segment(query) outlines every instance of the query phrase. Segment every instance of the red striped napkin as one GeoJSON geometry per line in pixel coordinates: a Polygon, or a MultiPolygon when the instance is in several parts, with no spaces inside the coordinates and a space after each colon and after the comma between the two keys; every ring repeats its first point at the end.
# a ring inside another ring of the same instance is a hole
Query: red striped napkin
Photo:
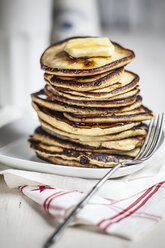
{"type": "MultiPolygon", "coordinates": [[[[98,196],[94,196],[91,200],[77,216],[75,220],[74,224],[80,224],[92,225],[96,226],[100,229],[110,234],[114,234],[128,239],[132,239],[143,232],[154,224],[161,220],[165,215],[165,180],[136,195],[130,198],[122,200],[117,201],[110,198],[103,198],[98,196]]],[[[55,188],[47,185],[33,186],[25,186],[27,185],[18,187],[20,191],[43,207],[50,215],[54,217],[60,222],[64,220],[68,214],[75,206],[81,199],[84,195],[84,193],[74,190],[64,190],[59,188],[55,188]]]]}

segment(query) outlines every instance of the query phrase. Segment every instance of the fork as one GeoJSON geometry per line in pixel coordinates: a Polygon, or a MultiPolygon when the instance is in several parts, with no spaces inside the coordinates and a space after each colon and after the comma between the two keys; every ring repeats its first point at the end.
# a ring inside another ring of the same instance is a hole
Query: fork
{"type": "Polygon", "coordinates": [[[143,162],[151,157],[155,151],[159,144],[162,133],[163,123],[164,113],[163,113],[161,114],[160,114],[156,117],[152,118],[149,124],[148,131],[142,147],[140,151],[137,156],[133,160],[129,160],[118,163],[117,165],[109,170],[102,179],[99,180],[89,192],[77,205],[66,218],[64,221],[49,238],[45,244],[43,248],[47,248],[56,243],[59,238],[61,234],[64,230],[79,212],[91,198],[107,180],[121,167],[125,165],[129,165],[138,164],[143,162]]]}

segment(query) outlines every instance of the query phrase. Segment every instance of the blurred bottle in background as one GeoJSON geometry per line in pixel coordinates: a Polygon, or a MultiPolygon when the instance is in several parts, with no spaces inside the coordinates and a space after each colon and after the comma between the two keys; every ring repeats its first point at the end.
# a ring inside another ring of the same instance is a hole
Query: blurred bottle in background
{"type": "Polygon", "coordinates": [[[54,3],[53,25],[52,34],[52,43],[72,36],[96,36],[100,35],[100,23],[98,9],[98,5],[96,0],[85,0],[81,1],[75,0],[55,0],[54,3]]]}
{"type": "Polygon", "coordinates": [[[13,104],[22,107],[30,104],[30,93],[37,90],[43,86],[43,79],[39,61],[41,54],[46,47],[50,44],[50,40],[52,15],[52,0],[0,0],[0,107],[10,104],[13,104]]]}

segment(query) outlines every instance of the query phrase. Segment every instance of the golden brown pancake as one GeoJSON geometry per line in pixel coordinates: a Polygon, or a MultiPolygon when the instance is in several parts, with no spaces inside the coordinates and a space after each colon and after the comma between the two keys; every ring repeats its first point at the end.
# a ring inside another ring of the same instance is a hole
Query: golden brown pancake
{"type": "MultiPolygon", "coordinates": [[[[56,97],[58,100],[52,100],[47,97],[43,90],[40,91],[35,93],[31,95],[33,103],[37,103],[38,105],[49,109],[55,111],[68,112],[77,114],[90,115],[101,115],[104,113],[113,113],[127,111],[140,107],[142,104],[142,99],[140,96],[136,97],[136,95],[131,98],[124,99],[120,100],[115,100],[107,102],[107,106],[105,102],[98,102],[96,107],[94,104],[95,107],[91,107],[92,106],[91,102],[80,101],[78,105],[74,103],[74,105],[70,104],[68,104],[66,99],[63,97],[56,97]],[[62,102],[63,99],[66,102],[62,102]],[[84,104],[82,106],[78,106],[82,104],[84,104]],[[103,103],[104,104],[106,105],[104,107],[103,103]],[[89,104],[90,107],[88,107],[89,104]]],[[[95,103],[97,102],[96,100],[95,103]]]]}
{"type": "Polygon", "coordinates": [[[96,122],[97,123],[114,123],[121,122],[138,121],[142,121],[151,119],[153,116],[153,112],[143,106],[140,106],[142,107],[130,111],[111,113],[105,114],[101,116],[90,116],[80,115],[72,113],[64,113],[64,115],[67,119],[75,122],[92,123],[96,122]]]}
{"type": "Polygon", "coordinates": [[[81,77],[74,77],[64,76],[66,77],[55,75],[45,73],[44,75],[44,79],[54,86],[68,89],[78,91],[87,91],[91,90],[104,88],[117,82],[121,79],[120,78],[124,72],[124,68],[122,67],[115,70],[101,74],[91,76],[81,77]]]}
{"type": "Polygon", "coordinates": [[[96,123],[88,123],[90,124],[84,123],[76,123],[72,121],[67,120],[61,112],[53,111],[48,110],[50,109],[43,108],[34,103],[33,102],[33,106],[36,111],[38,115],[39,119],[45,123],[47,123],[51,126],[69,133],[73,133],[79,135],[100,136],[110,134],[118,133],[129,129],[139,124],[139,122],[128,122],[124,123],[120,122],[111,124],[112,123],[101,123],[101,124],[94,122],[96,123]]]}
{"type": "Polygon", "coordinates": [[[54,89],[49,85],[45,85],[44,90],[45,94],[47,95],[49,99],[53,99],[55,94],[56,95],[62,96],[70,100],[70,99],[73,100],[85,101],[83,100],[90,101],[105,101],[109,100],[124,99],[137,95],[139,95],[140,90],[138,86],[137,86],[130,90],[114,96],[108,96],[108,93],[102,97],[88,97],[75,95],[61,91],[57,91],[54,89]]]}
{"type": "MultiPolygon", "coordinates": [[[[74,166],[73,162],[77,162],[76,164],[82,167],[111,167],[115,165],[120,162],[127,160],[130,160],[131,158],[130,156],[118,155],[110,155],[106,153],[102,153],[81,151],[77,151],[72,149],[68,149],[56,146],[49,146],[39,141],[30,140],[30,145],[32,149],[36,152],[39,157],[46,160],[51,162],[52,160],[49,159],[49,157],[60,159],[67,161],[69,166],[74,166]]],[[[58,160],[54,160],[52,161],[56,161],[58,160]]]]}
{"type": "Polygon", "coordinates": [[[43,128],[46,132],[51,134],[53,136],[58,137],[62,139],[73,141],[80,143],[85,142],[87,145],[89,141],[96,142],[94,141],[102,142],[107,141],[118,140],[130,137],[141,136],[145,136],[147,132],[147,128],[146,125],[142,124],[135,126],[128,130],[113,134],[109,134],[101,136],[94,136],[82,135],[78,135],[73,133],[69,133],[62,130],[56,128],[48,124],[41,120],[40,121],[41,123],[43,128]]]}
{"type": "MultiPolygon", "coordinates": [[[[77,160],[72,159],[72,160],[63,159],[63,158],[56,156],[52,156],[48,154],[43,153],[39,151],[36,151],[37,156],[41,159],[46,161],[57,165],[70,166],[82,167],[91,168],[109,168],[113,167],[120,162],[122,162],[126,160],[130,160],[132,158],[128,156],[121,156],[109,155],[109,161],[107,162],[102,162],[98,161],[101,156],[97,156],[97,159],[89,160],[89,162],[87,157],[86,159],[86,156],[82,156],[81,163],[77,160]],[[86,162],[87,160],[88,162],[86,162]]],[[[103,156],[104,158],[104,153],[103,156]]]]}
{"type": "MultiPolygon", "coordinates": [[[[122,94],[118,95],[115,96],[110,98],[111,100],[124,99],[137,95],[138,96],[140,92],[140,91],[139,87],[136,87],[131,90],[122,94]]],[[[106,102],[106,99],[105,100],[106,102]]]]}
{"type": "Polygon", "coordinates": [[[33,139],[36,140],[36,136],[42,143],[45,143],[49,145],[53,145],[52,144],[56,146],[62,147],[79,150],[84,151],[84,150],[88,150],[88,151],[92,148],[90,147],[99,148],[97,149],[102,148],[102,149],[106,148],[110,150],[125,151],[129,151],[134,149],[137,147],[141,146],[144,138],[144,136],[136,136],[122,139],[118,140],[100,141],[102,142],[96,141],[92,141],[92,139],[88,142],[82,142],[80,145],[79,143],[66,140],[60,138],[56,136],[51,136],[47,133],[39,133],[35,131],[34,136],[33,134],[33,139]],[[75,148],[78,147],[78,149],[75,148]],[[40,140],[39,138],[40,136],[40,140]],[[46,141],[47,139],[47,143],[46,141]]]}
{"type": "Polygon", "coordinates": [[[134,96],[122,99],[113,100],[109,99],[104,100],[106,101],[95,100],[91,101],[85,100],[81,100],[69,99],[63,96],[58,95],[54,94],[52,94],[46,90],[45,93],[47,93],[50,99],[53,100],[67,104],[72,105],[81,106],[86,107],[84,106],[95,107],[106,107],[110,108],[126,106],[133,104],[136,100],[137,99],[137,95],[134,95],[134,96]],[[51,95],[51,99],[50,97],[51,95]]]}
{"type": "Polygon", "coordinates": [[[112,99],[110,98],[102,100],[94,100],[96,99],[90,100],[86,99],[80,100],[77,98],[76,100],[74,99],[68,98],[64,96],[53,93],[46,87],[45,87],[44,91],[48,97],[49,99],[61,102],[66,103],[70,105],[84,106],[95,107],[107,107],[111,108],[118,107],[126,106],[130,105],[136,101],[139,91],[136,88],[136,91],[132,92],[127,92],[128,97],[126,97],[126,92],[124,96],[120,94],[121,98],[119,97],[116,99],[112,99]],[[133,96],[132,94],[133,92],[133,96]]]}
{"type": "Polygon", "coordinates": [[[119,140],[109,141],[105,141],[97,142],[99,141],[94,141],[82,142],[81,140],[81,144],[86,145],[88,144],[88,146],[96,148],[102,148],[102,149],[106,148],[111,150],[115,150],[117,154],[117,151],[130,151],[138,147],[141,147],[143,143],[144,137],[145,136],[135,136],[137,137],[132,137],[119,140]]]}
{"type": "Polygon", "coordinates": [[[44,154],[44,157],[42,153],[41,155],[39,151],[36,151],[37,156],[41,159],[47,162],[57,165],[70,166],[78,167],[95,168],[100,168],[95,165],[90,164],[84,165],[83,165],[76,161],[72,160],[73,161],[63,159],[59,157],[55,157],[44,154]]]}
{"type": "Polygon", "coordinates": [[[133,136],[137,136],[141,135],[145,136],[147,131],[147,129],[145,125],[144,124],[134,123],[136,122],[130,124],[124,127],[126,127],[130,129],[128,129],[125,130],[120,132],[119,125],[118,127],[116,124],[116,129],[117,131],[117,127],[119,132],[114,134],[108,134],[100,136],[81,135],[79,134],[70,133],[52,126],[53,125],[51,125],[40,119],[40,124],[41,122],[42,127],[46,132],[52,134],[50,135],[56,136],[60,138],[77,142],[81,144],[81,142],[96,141],[100,141],[98,142],[112,140],[117,140],[133,136]],[[133,126],[132,128],[131,128],[128,127],[133,126]]]}
{"type": "Polygon", "coordinates": [[[57,146],[69,149],[75,149],[79,151],[86,151],[103,153],[116,154],[116,153],[120,155],[127,155],[133,157],[134,157],[138,154],[139,150],[139,148],[136,148],[128,151],[126,150],[117,150],[117,151],[113,149],[99,148],[92,147],[87,145],[87,143],[84,145],[79,143],[72,140],[67,140],[62,138],[55,135],[52,135],[41,128],[43,127],[38,127],[34,132],[34,134],[30,137],[29,141],[40,141],[40,142],[48,145],[49,147],[51,144],[51,147],[56,146],[57,146]]]}
{"type": "Polygon", "coordinates": [[[112,56],[108,57],[94,57],[90,58],[84,57],[78,58],[74,58],[70,56],[65,52],[64,51],[64,45],[65,47],[67,41],[71,39],[79,38],[81,37],[73,37],[50,46],[50,47],[45,50],[41,57],[41,68],[47,72],[45,73],[52,74],[63,76],[88,76],[98,74],[112,70],[116,69],[117,68],[122,67],[129,63],[134,59],[135,55],[133,51],[125,48],[114,42],[112,42],[115,48],[115,52],[112,56]]]}
{"type": "Polygon", "coordinates": [[[116,96],[123,93],[127,92],[133,89],[138,85],[139,79],[138,75],[135,74],[129,71],[125,71],[119,81],[115,83],[105,87],[101,89],[97,89],[88,91],[82,91],[70,90],[70,88],[66,88],[58,87],[54,86],[51,82],[49,82],[49,86],[50,86],[48,90],[55,94],[58,94],[66,97],[72,99],[76,99],[83,100],[84,96],[86,98],[91,98],[96,100],[97,99],[104,99],[116,96]]]}

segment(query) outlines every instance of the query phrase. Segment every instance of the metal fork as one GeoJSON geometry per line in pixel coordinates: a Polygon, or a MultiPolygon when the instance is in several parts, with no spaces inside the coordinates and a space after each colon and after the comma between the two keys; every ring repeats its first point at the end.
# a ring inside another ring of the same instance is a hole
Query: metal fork
{"type": "Polygon", "coordinates": [[[77,205],[71,212],[65,220],[50,237],[47,241],[44,246],[44,248],[48,248],[49,247],[53,244],[59,239],[60,235],[63,231],[69,224],[79,212],[91,198],[99,189],[121,166],[128,165],[138,164],[148,159],[152,156],[156,149],[159,143],[162,133],[162,132],[164,113],[162,113],[155,117],[150,121],[147,134],[145,140],[141,149],[139,153],[134,159],[135,160],[121,162],[114,167],[109,170],[102,179],[99,180],[89,192],[77,205]]]}

